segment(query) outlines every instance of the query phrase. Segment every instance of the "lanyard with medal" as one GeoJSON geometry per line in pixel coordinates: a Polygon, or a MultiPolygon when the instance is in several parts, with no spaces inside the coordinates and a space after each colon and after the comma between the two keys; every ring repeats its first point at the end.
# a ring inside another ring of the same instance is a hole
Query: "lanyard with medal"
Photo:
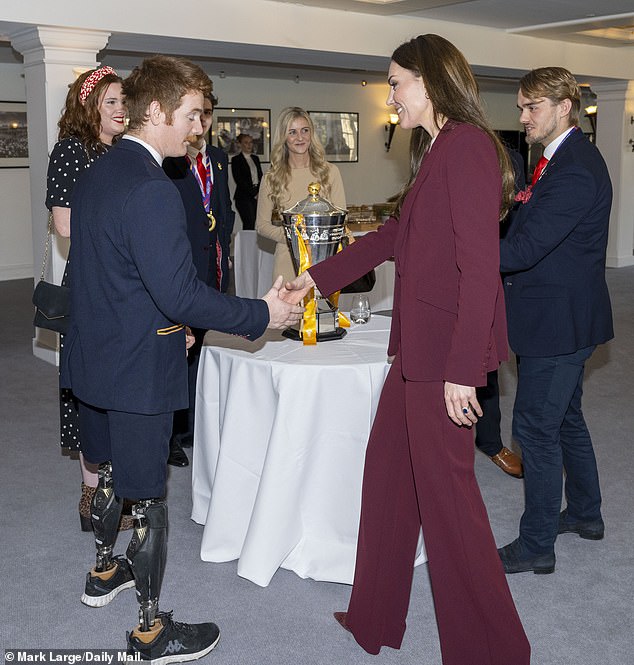
{"type": "Polygon", "coordinates": [[[204,161],[206,157],[199,153],[201,160],[200,165],[203,166],[205,174],[205,180],[204,184],[198,168],[199,164],[194,164],[190,161],[192,171],[200,187],[202,195],[204,208],[209,220],[209,230],[210,232],[214,230],[216,226],[216,220],[211,209],[211,192],[212,188],[211,171],[211,164],[205,165],[204,161]]]}

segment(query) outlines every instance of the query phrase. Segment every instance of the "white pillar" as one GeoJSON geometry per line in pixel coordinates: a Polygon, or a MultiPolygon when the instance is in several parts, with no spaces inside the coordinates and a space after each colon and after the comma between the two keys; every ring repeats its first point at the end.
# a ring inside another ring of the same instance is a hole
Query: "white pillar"
{"type": "MultiPolygon", "coordinates": [[[[27,102],[30,193],[32,217],[34,279],[39,280],[47,229],[48,213],[45,207],[47,166],[50,151],[57,139],[57,126],[70,84],[80,72],[97,66],[96,54],[104,48],[111,34],[103,32],[33,26],[14,32],[10,36],[12,46],[23,55],[27,102]]],[[[59,284],[63,274],[68,248],[68,241],[54,239],[45,278],[59,284]]],[[[34,355],[53,363],[57,363],[57,335],[46,330],[36,329],[33,344],[34,355]]]]}
{"type": "Polygon", "coordinates": [[[628,140],[634,139],[634,81],[609,83],[593,84],[592,89],[597,95],[597,144],[607,164],[612,182],[614,192],[607,252],[607,266],[612,267],[634,266],[634,153],[628,140]]]}

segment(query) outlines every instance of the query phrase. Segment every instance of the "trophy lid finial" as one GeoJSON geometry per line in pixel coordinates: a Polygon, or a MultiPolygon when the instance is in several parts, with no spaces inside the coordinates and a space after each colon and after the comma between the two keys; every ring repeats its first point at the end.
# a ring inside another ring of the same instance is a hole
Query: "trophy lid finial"
{"type": "Polygon", "coordinates": [[[318,199],[321,188],[321,184],[318,182],[313,182],[308,185],[308,191],[311,196],[312,196],[313,200],[317,200],[317,197],[318,199]]]}

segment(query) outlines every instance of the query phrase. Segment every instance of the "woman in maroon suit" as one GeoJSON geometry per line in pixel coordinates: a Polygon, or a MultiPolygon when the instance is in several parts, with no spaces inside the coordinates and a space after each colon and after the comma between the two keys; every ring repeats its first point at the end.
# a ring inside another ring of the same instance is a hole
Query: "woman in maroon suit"
{"type": "Polygon", "coordinates": [[[393,320],[388,353],[395,356],[379,404],[366,453],[361,515],[354,584],[347,612],[334,615],[366,651],[377,654],[384,645],[399,649],[404,634],[419,530],[423,529],[444,665],[528,665],[531,651],[507,585],[474,472],[473,424],[481,413],[474,387],[486,385],[487,373],[507,357],[504,305],[499,270],[499,219],[504,215],[513,194],[513,174],[506,154],[489,126],[480,104],[477,86],[465,57],[450,43],[437,35],[423,35],[400,46],[393,54],[387,79],[391,89],[387,102],[399,114],[401,128],[411,129],[411,176],[399,195],[394,216],[382,227],[296,279],[290,288],[301,289],[313,284],[328,295],[394,255],[396,268],[393,320]]]}

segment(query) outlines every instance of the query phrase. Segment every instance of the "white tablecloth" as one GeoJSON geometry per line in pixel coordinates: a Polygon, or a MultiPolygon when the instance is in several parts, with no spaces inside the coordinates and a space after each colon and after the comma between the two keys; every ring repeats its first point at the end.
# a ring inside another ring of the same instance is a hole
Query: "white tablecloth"
{"type": "MultiPolygon", "coordinates": [[[[350,584],[353,578],[364,456],[369,432],[387,370],[386,349],[390,318],[373,316],[367,325],[353,326],[344,339],[306,347],[271,331],[255,343],[219,333],[208,333],[201,355],[197,388],[195,439],[193,451],[193,520],[204,525],[200,557],[206,561],[221,562],[238,559],[238,575],[266,587],[279,566],[291,570],[303,577],[350,584]]],[[[416,563],[426,560],[422,551],[416,563]]]]}
{"type": "MultiPolygon", "coordinates": [[[[261,297],[271,288],[274,257],[275,243],[258,235],[256,231],[239,231],[236,235],[234,241],[234,272],[236,295],[241,297],[256,298],[261,297]]],[[[392,309],[394,284],[394,264],[391,260],[376,268],[377,283],[369,294],[371,309],[376,312],[392,309]]],[[[349,313],[352,294],[342,294],[339,301],[341,310],[345,313],[349,313]]]]}

